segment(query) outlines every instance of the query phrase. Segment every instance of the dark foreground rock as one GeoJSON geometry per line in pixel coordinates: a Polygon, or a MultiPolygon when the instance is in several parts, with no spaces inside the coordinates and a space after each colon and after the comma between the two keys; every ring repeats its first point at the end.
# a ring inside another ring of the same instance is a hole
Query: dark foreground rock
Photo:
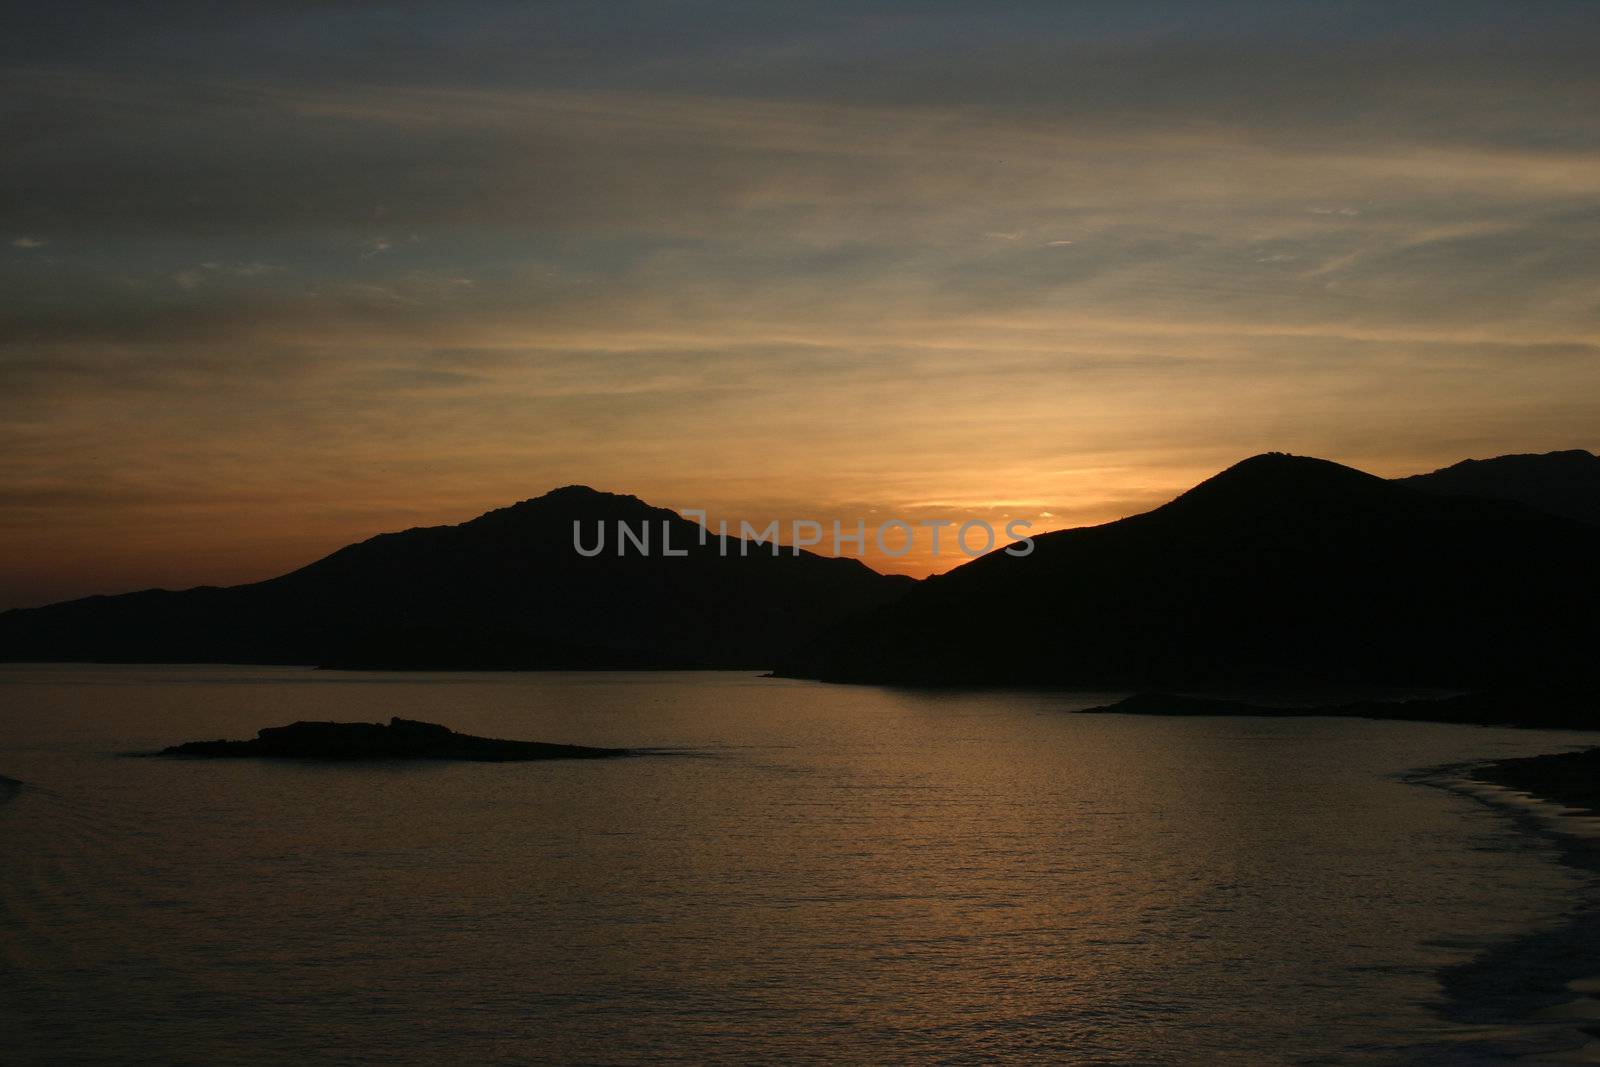
{"type": "Polygon", "coordinates": [[[1600,747],[1580,751],[1501,760],[1473,768],[1471,776],[1481,781],[1513,789],[1593,814],[1600,814],[1600,747]]]}
{"type": "Polygon", "coordinates": [[[1089,713],[1108,713],[1189,716],[1251,716],[1296,717],[1331,716],[1557,729],[1600,729],[1600,698],[1579,689],[1531,689],[1517,692],[1479,692],[1440,697],[1396,700],[1366,700],[1340,703],[1285,706],[1197,696],[1160,693],[1139,693],[1109,705],[1085,709],[1089,713]]]}
{"type": "Polygon", "coordinates": [[[504,761],[610,758],[629,754],[628,750],[485,738],[457,733],[445,726],[395,717],[386,725],[380,723],[298,722],[285,726],[260,729],[255,739],[246,741],[197,741],[165,748],[160,755],[208,758],[262,757],[343,760],[378,759],[382,760],[409,759],[504,761]]]}

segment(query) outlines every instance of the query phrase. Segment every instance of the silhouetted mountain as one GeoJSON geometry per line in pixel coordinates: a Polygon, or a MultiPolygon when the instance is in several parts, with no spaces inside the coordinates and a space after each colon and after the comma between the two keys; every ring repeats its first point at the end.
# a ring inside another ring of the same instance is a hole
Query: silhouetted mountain
{"type": "Polygon", "coordinates": [[[1408,487],[1441,494],[1517,501],[1550,513],[1600,524],[1600,458],[1585,450],[1567,450],[1547,453],[1510,455],[1482,460],[1466,460],[1431,473],[1396,479],[1408,487]]]}
{"type": "Polygon", "coordinates": [[[444,668],[771,667],[782,651],[855,612],[896,599],[914,580],[877,574],[857,560],[772,550],[730,538],[726,556],[714,535],[701,545],[702,526],[637,499],[574,486],[483,515],[467,523],[386,534],[352,545],[293,573],[252,585],[102,596],[0,615],[0,660],[297,663],[380,668],[444,668]],[[618,521],[636,533],[648,529],[652,554],[618,554],[618,521]],[[594,546],[598,523],[606,530],[605,551],[589,559],[574,550],[575,521],[587,548],[594,546]],[[663,529],[683,557],[663,555],[663,529]]]}
{"type": "Polygon", "coordinates": [[[1099,526],[1039,535],[1032,555],[1017,557],[999,550],[914,587],[905,598],[835,630],[782,664],[779,673],[844,681],[921,684],[1056,684],[1137,688],[1247,681],[1337,682],[1469,686],[1565,677],[1594,662],[1600,628],[1600,530],[1514,503],[1434,495],[1322,460],[1267,453],[1240,463],[1151,512],[1099,526]]]}

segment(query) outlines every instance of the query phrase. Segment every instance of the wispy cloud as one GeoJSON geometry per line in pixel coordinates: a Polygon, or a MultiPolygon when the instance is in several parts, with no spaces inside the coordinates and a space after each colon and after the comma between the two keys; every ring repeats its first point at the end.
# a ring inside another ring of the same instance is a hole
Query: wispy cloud
{"type": "Polygon", "coordinates": [[[180,514],[243,546],[196,580],[264,573],[383,526],[449,519],[576,480],[756,519],[763,508],[826,517],[868,507],[1028,507],[1061,524],[1097,521],[1143,507],[1239,456],[1272,447],[1319,453],[1395,473],[1496,451],[1600,444],[1600,230],[1600,92],[1592,16],[1557,3],[1501,25],[1448,4],[1299,23],[1264,3],[1219,26],[1184,5],[1088,16],[1081,4],[938,10],[891,35],[873,27],[873,11],[749,13],[675,35],[669,5],[616,12],[468,3],[385,26],[308,6],[262,51],[257,21],[151,17],[134,43],[96,35],[30,43],[27,64],[0,68],[15,145],[0,176],[0,221],[19,253],[0,263],[0,500],[0,555],[51,559],[52,584],[111,525],[156,544],[180,514]],[[378,62],[403,45],[412,63],[378,62]]]}

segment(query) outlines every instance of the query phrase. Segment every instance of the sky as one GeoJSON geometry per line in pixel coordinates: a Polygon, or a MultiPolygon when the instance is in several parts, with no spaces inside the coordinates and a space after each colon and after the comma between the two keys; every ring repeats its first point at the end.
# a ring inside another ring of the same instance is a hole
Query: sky
{"type": "MultiPolygon", "coordinates": [[[[1097,523],[1150,508],[1238,459],[1270,449],[1317,455],[1392,476],[1509,452],[1600,447],[1600,11],[1596,3],[811,3],[463,3],[38,4],[9,15],[0,65],[0,609],[107,591],[256,581],[383,530],[453,522],[574,482],[737,520],[1025,519],[1037,530],[1097,523]]],[[[918,548],[882,568],[925,574],[963,561],[918,548]]]]}

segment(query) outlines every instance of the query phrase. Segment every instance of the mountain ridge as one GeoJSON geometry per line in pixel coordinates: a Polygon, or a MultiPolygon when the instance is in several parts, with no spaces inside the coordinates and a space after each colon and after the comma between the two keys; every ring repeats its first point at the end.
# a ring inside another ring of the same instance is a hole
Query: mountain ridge
{"type": "MultiPolygon", "coordinates": [[[[1600,639],[1587,595],[1600,600],[1600,529],[1510,497],[1503,476],[1495,493],[1442,492],[1434,482],[1383,478],[1327,460],[1276,452],[1244,458],[1151,511],[1100,525],[1035,534],[1033,553],[1019,557],[1000,549],[923,581],[877,573],[858,559],[759,547],[748,556],[696,523],[635,497],[573,484],[488,511],[460,523],[375,534],[279,576],[241,586],[139,591],[0,613],[0,659],[307,663],[343,667],[464,669],[737,666],[832,680],[908,684],[1041,684],[1154,686],[1259,679],[1441,685],[1503,683],[1518,672],[1561,672],[1600,639]],[[622,521],[670,538],[681,559],[614,554],[615,541],[593,560],[574,552],[572,522],[591,529],[622,521]]],[[[1600,461],[1582,449],[1508,458],[1520,470],[1600,461]]]]}
{"type": "Polygon", "coordinates": [[[1581,448],[1541,453],[1518,453],[1483,459],[1467,459],[1432,472],[1394,479],[1410,487],[1440,494],[1512,500],[1564,517],[1600,525],[1600,458],[1581,448]]]}
{"type": "Polygon", "coordinates": [[[1038,535],[1027,558],[994,552],[925,582],[896,603],[825,635],[781,664],[778,673],[834,681],[922,685],[1035,684],[1117,688],[1280,681],[1467,686],[1574,669],[1600,638],[1592,605],[1600,594],[1600,530],[1511,501],[1431,494],[1324,460],[1269,453],[1242,461],[1150,512],[1104,524],[1038,535]]]}
{"type": "Polygon", "coordinates": [[[342,667],[467,669],[648,667],[770,667],[782,647],[831,622],[898,595],[913,579],[878,574],[858,561],[795,551],[738,553],[710,536],[701,544],[702,526],[631,496],[568,486],[457,523],[376,534],[277,577],[233,587],[204,586],[182,591],[153,590],[88,598],[0,614],[0,660],[305,663],[342,667]],[[573,523],[668,529],[679,558],[607,553],[588,559],[573,551],[573,523]]]}

